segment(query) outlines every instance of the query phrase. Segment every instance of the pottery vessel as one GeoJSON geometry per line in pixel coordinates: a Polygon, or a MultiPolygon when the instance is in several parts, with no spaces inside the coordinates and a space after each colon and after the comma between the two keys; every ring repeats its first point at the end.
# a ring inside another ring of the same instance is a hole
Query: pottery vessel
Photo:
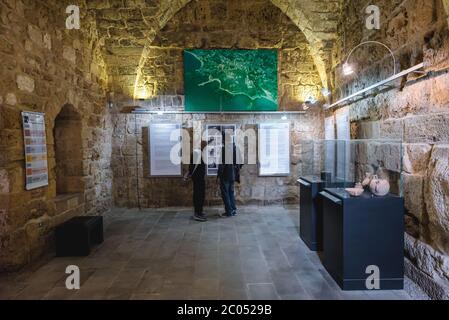
{"type": "Polygon", "coordinates": [[[377,175],[374,175],[369,185],[371,191],[374,195],[379,196],[384,196],[388,194],[390,190],[390,185],[388,180],[384,179],[379,179],[377,175]]]}
{"type": "Polygon", "coordinates": [[[367,187],[367,189],[370,185],[371,181],[373,177],[374,176],[370,173],[366,173],[365,178],[362,183],[362,187],[367,187]]]}
{"type": "Polygon", "coordinates": [[[362,195],[364,191],[364,189],[362,188],[348,188],[344,189],[352,196],[354,197],[358,197],[362,195]]]}

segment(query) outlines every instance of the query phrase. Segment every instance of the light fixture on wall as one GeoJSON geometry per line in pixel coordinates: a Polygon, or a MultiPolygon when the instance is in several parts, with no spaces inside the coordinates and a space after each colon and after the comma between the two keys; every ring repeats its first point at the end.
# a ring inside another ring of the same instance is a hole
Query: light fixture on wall
{"type": "Polygon", "coordinates": [[[313,96],[309,96],[305,102],[309,104],[313,104],[312,105],[316,103],[317,101],[317,99],[313,96]]]}
{"type": "Polygon", "coordinates": [[[349,63],[345,62],[343,65],[343,74],[346,76],[352,75],[354,73],[354,69],[353,68],[349,63]]]}
{"type": "Polygon", "coordinates": [[[114,97],[114,93],[112,92],[108,92],[107,95],[107,105],[109,109],[113,109],[114,105],[113,101],[114,97]]]}
{"type": "Polygon", "coordinates": [[[325,97],[329,97],[331,95],[331,91],[327,88],[322,88],[322,89],[321,91],[323,96],[325,97]]]}
{"type": "Polygon", "coordinates": [[[377,41],[366,41],[359,44],[352,49],[348,55],[348,56],[342,67],[342,71],[344,76],[349,76],[355,73],[354,65],[353,67],[349,62],[350,58],[354,52],[355,50],[364,45],[371,44],[381,45],[382,46],[388,50],[393,59],[394,74],[392,75],[396,75],[396,59],[393,52],[388,46],[381,42],[377,41]]]}
{"type": "Polygon", "coordinates": [[[317,103],[317,99],[313,96],[309,96],[302,105],[303,110],[305,111],[309,109],[310,109],[311,106],[317,103]]]}
{"type": "Polygon", "coordinates": [[[284,111],[283,117],[282,115],[281,120],[285,121],[289,119],[288,118],[285,112],[284,111]]]}

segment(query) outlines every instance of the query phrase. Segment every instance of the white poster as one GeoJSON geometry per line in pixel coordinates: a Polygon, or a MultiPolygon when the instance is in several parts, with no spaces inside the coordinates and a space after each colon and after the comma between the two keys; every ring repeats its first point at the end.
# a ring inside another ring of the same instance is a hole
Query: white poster
{"type": "Polygon", "coordinates": [[[177,123],[151,123],[149,130],[149,143],[150,175],[153,176],[182,176],[181,139],[181,124],[177,123]]]}
{"type": "Polygon", "coordinates": [[[258,139],[259,145],[259,176],[288,176],[290,173],[290,128],[289,123],[264,123],[259,125],[258,139]]]}
{"type": "Polygon", "coordinates": [[[27,112],[22,112],[23,127],[24,135],[25,160],[26,166],[26,190],[30,190],[48,185],[48,175],[47,152],[45,125],[45,116],[43,113],[27,112]]]}
{"type": "Polygon", "coordinates": [[[206,160],[208,164],[207,169],[207,176],[216,176],[218,172],[218,166],[221,162],[221,153],[224,141],[223,140],[224,134],[230,134],[233,136],[231,138],[234,143],[235,138],[236,126],[235,124],[207,124],[206,127],[208,148],[207,151],[207,160],[206,160]]]}

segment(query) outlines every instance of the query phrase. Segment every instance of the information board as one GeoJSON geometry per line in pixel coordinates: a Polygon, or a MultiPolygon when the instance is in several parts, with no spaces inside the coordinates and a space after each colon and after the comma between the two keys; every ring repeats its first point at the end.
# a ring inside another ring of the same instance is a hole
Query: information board
{"type": "Polygon", "coordinates": [[[289,123],[263,123],[259,125],[258,135],[259,149],[259,176],[286,176],[290,175],[290,128],[289,123]]]}
{"type": "Polygon", "coordinates": [[[149,130],[149,143],[150,175],[153,176],[182,176],[181,151],[181,124],[177,123],[151,123],[149,130]]]}
{"type": "Polygon", "coordinates": [[[22,116],[24,137],[25,161],[26,169],[26,190],[30,190],[49,185],[48,184],[48,174],[47,151],[45,125],[45,116],[43,113],[27,112],[22,112],[22,116]]]}
{"type": "Polygon", "coordinates": [[[232,141],[235,142],[236,124],[206,124],[207,141],[208,145],[207,162],[208,163],[207,170],[207,176],[216,176],[218,172],[218,166],[221,162],[222,155],[221,153],[224,142],[223,138],[226,139],[224,136],[226,134],[232,134],[232,141]]]}

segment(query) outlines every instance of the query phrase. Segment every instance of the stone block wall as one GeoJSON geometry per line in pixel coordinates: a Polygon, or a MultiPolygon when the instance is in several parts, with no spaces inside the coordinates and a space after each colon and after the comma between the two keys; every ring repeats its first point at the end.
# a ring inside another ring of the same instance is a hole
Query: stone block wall
{"type": "MultiPolygon", "coordinates": [[[[183,49],[277,49],[279,53],[279,98],[282,108],[297,110],[308,97],[320,98],[322,84],[305,36],[295,24],[277,7],[267,0],[257,0],[245,2],[235,0],[229,1],[204,0],[190,2],[182,9],[157,33],[146,54],[142,77],[136,89],[136,98],[154,99],[153,107],[165,108],[180,107],[184,94],[183,71],[183,49]]],[[[111,77],[115,79],[126,79],[125,75],[133,76],[136,66],[124,67],[122,62],[135,60],[135,51],[125,48],[114,48],[114,57],[109,64],[111,77]]],[[[108,27],[118,33],[117,37],[125,37],[129,31],[108,27]]],[[[125,84],[118,82],[113,85],[118,93],[125,84]]],[[[102,23],[105,28],[108,26],[102,23]]]]}
{"type": "MultiPolygon", "coordinates": [[[[449,232],[448,223],[449,201],[449,164],[448,160],[449,136],[449,27],[442,1],[384,1],[348,1],[344,4],[339,31],[341,38],[334,52],[334,71],[332,75],[336,88],[334,92],[335,98],[355,92],[390,76],[393,71],[391,56],[380,46],[367,46],[359,48],[354,54],[350,62],[356,66],[357,71],[354,77],[342,77],[341,66],[350,49],[362,41],[371,40],[380,41],[392,48],[397,59],[397,68],[403,70],[424,61],[426,74],[411,74],[367,96],[359,98],[345,106],[350,112],[352,138],[367,139],[403,139],[403,168],[402,173],[406,210],[405,220],[407,232],[406,237],[407,274],[425,290],[433,298],[448,298],[449,286],[449,232]],[[381,30],[366,30],[365,25],[365,7],[371,4],[379,6],[381,13],[381,30]]],[[[331,111],[326,116],[334,116],[331,111]]]]}
{"type": "Polygon", "coordinates": [[[81,9],[81,30],[66,30],[65,23],[67,17],[66,10],[69,1],[51,0],[47,1],[7,0],[0,2],[0,165],[0,271],[16,269],[41,255],[50,246],[54,227],[75,214],[99,214],[109,208],[112,202],[112,174],[110,169],[111,139],[110,113],[106,105],[106,87],[108,79],[101,53],[101,44],[98,38],[94,18],[81,9]],[[82,167],[77,169],[81,174],[76,181],[72,181],[78,188],[64,191],[72,194],[57,196],[55,146],[58,142],[53,135],[55,120],[61,109],[69,104],[80,119],[78,130],[82,143],[71,146],[81,149],[82,167]],[[25,166],[21,115],[21,111],[45,112],[49,175],[49,186],[29,191],[25,191],[25,166]]]}

